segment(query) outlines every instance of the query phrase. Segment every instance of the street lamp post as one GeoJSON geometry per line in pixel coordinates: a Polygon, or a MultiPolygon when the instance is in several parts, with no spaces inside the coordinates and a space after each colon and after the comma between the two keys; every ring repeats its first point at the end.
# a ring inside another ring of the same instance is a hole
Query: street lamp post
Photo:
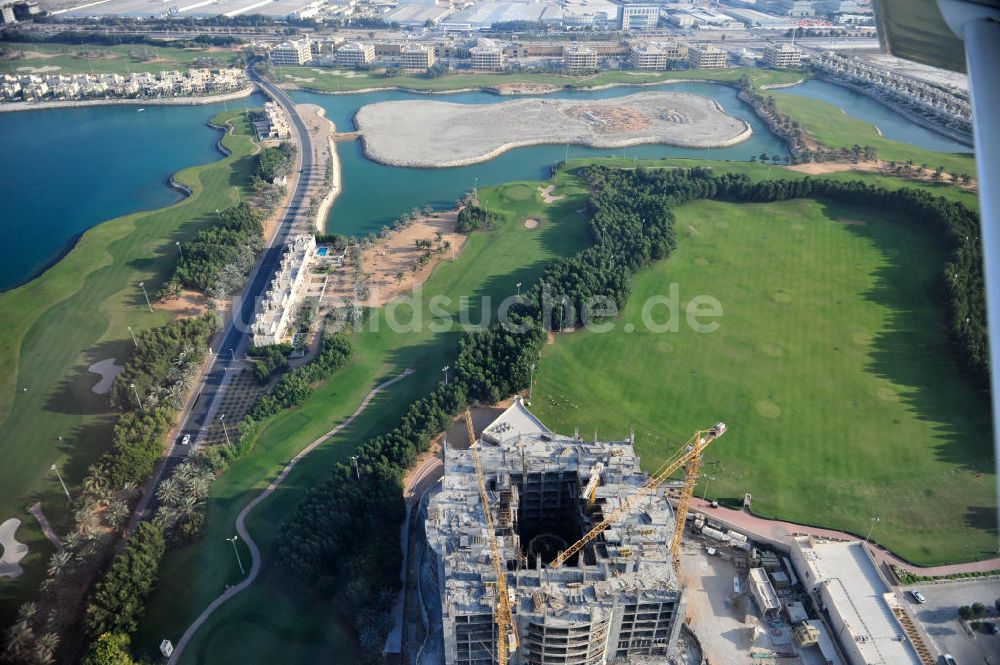
{"type": "Polygon", "coordinates": [[[231,446],[231,442],[228,435],[228,431],[225,424],[225,414],[222,414],[219,419],[222,425],[227,444],[227,445],[231,446]]]}
{"type": "Polygon", "coordinates": [[[141,411],[145,411],[140,397],[136,387],[134,383],[130,383],[130,387],[131,387],[135,396],[138,405],[141,411]]]}
{"type": "Polygon", "coordinates": [[[522,285],[521,281],[516,283],[517,293],[517,297],[519,301],[520,298],[520,289],[522,285]]]}
{"type": "Polygon", "coordinates": [[[128,329],[133,340],[135,347],[138,348],[138,344],[136,336],[131,326],[128,326],[128,329]]]}
{"type": "Polygon", "coordinates": [[[176,241],[175,244],[178,250],[180,256],[183,260],[183,252],[181,244],[179,241],[176,241]]]}
{"type": "Polygon", "coordinates": [[[447,387],[448,383],[448,372],[450,368],[451,367],[447,365],[442,368],[442,372],[444,373],[444,383],[447,387]]]}
{"type": "Polygon", "coordinates": [[[360,473],[358,463],[358,455],[353,455],[355,456],[351,456],[352,461],[354,465],[356,472],[357,479],[360,480],[360,473]]]}
{"type": "Polygon", "coordinates": [[[153,311],[151,305],[149,298],[144,285],[144,281],[140,281],[138,284],[141,288],[143,292],[149,311],[151,312],[153,311]]]}
{"type": "Polygon", "coordinates": [[[236,543],[238,539],[238,535],[234,535],[233,537],[225,539],[232,544],[241,575],[245,575],[245,571],[240,557],[236,543]]]}
{"type": "Polygon", "coordinates": [[[707,500],[707,496],[709,484],[709,482],[716,479],[715,477],[709,476],[705,476],[706,481],[705,485],[705,489],[703,495],[703,501],[707,500]]]}
{"type": "Polygon", "coordinates": [[[532,398],[533,390],[533,374],[536,366],[535,363],[531,363],[531,369],[529,379],[529,394],[528,398],[529,402],[532,398]]]}
{"type": "Polygon", "coordinates": [[[880,522],[880,518],[874,515],[871,519],[871,525],[865,538],[865,542],[868,542],[876,525],[880,522]]]}
{"type": "MultiPolygon", "coordinates": [[[[66,496],[68,501],[72,501],[71,497],[58,469],[56,464],[51,465],[51,470],[55,472],[64,492],[66,496]]],[[[59,439],[61,442],[62,438],[60,435],[59,439]]]]}
{"type": "Polygon", "coordinates": [[[234,189],[236,193],[238,202],[239,204],[241,201],[241,199],[239,189],[238,187],[234,186],[234,189]]]}

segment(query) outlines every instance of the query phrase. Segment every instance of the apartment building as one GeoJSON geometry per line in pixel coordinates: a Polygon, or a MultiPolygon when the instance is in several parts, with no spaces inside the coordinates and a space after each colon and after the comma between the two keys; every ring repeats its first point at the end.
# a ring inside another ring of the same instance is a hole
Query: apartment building
{"type": "Polygon", "coordinates": [[[597,70],[597,53],[592,49],[584,46],[574,45],[564,49],[563,58],[563,63],[566,70],[578,72],[587,72],[597,70]]]}
{"type": "Polygon", "coordinates": [[[664,70],[669,68],[672,62],[679,62],[687,60],[688,54],[687,46],[674,42],[662,42],[660,43],[638,43],[631,46],[629,52],[629,62],[633,68],[641,70],[664,70]]]}
{"type": "Polygon", "coordinates": [[[700,47],[689,47],[688,56],[689,66],[693,69],[719,69],[727,67],[728,57],[727,52],[714,46],[709,45],[700,47]]]}
{"type": "Polygon", "coordinates": [[[417,69],[424,70],[430,68],[435,64],[436,60],[434,49],[420,44],[409,44],[403,46],[400,53],[401,66],[406,69],[417,69]]]}
{"type": "Polygon", "coordinates": [[[476,70],[487,71],[497,71],[502,69],[505,65],[506,59],[502,48],[490,39],[481,38],[477,40],[475,47],[468,49],[472,60],[472,68],[476,70]]]}
{"type": "Polygon", "coordinates": [[[375,49],[372,43],[350,42],[341,47],[336,53],[336,63],[341,66],[353,68],[367,66],[374,62],[375,58],[375,49]]]}
{"type": "Polygon", "coordinates": [[[783,43],[779,45],[771,44],[765,47],[763,57],[763,64],[768,67],[782,69],[799,67],[801,60],[801,51],[796,47],[790,44],[783,43]]]}
{"type": "Polygon", "coordinates": [[[305,64],[312,59],[312,50],[308,39],[294,40],[280,44],[271,50],[270,57],[271,63],[276,66],[300,66],[305,64]]]}

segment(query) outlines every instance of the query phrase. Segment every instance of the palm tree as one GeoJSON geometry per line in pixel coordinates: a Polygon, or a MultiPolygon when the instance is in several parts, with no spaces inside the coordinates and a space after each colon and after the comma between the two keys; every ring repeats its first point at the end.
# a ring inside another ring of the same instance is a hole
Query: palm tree
{"type": "Polygon", "coordinates": [[[181,516],[190,519],[197,511],[201,502],[195,497],[191,495],[185,495],[178,504],[178,509],[181,516]]]}
{"type": "Polygon", "coordinates": [[[107,509],[105,513],[105,518],[108,524],[113,528],[118,528],[125,520],[128,517],[129,511],[127,504],[123,501],[114,501],[107,509]]]}
{"type": "Polygon", "coordinates": [[[58,635],[52,632],[48,632],[41,635],[37,638],[35,649],[36,663],[49,663],[54,662],[54,654],[60,643],[60,639],[58,635]]]}
{"type": "Polygon", "coordinates": [[[169,505],[161,505],[157,510],[156,514],[153,520],[153,523],[165,530],[172,528],[179,518],[179,512],[177,508],[169,505]]]}
{"type": "Polygon", "coordinates": [[[92,504],[86,504],[75,513],[75,518],[79,531],[86,536],[91,534],[97,529],[99,525],[96,507],[92,504]]]}
{"type": "Polygon", "coordinates": [[[59,576],[66,568],[72,559],[72,555],[68,551],[64,550],[53,554],[50,558],[47,569],[47,572],[50,577],[55,578],[59,576]]]}
{"type": "Polygon", "coordinates": [[[9,651],[13,654],[19,654],[34,640],[34,630],[29,622],[25,621],[18,621],[7,630],[5,642],[9,651]]]}
{"type": "Polygon", "coordinates": [[[19,606],[17,613],[17,622],[27,622],[34,618],[34,617],[37,612],[37,605],[33,602],[26,602],[19,606]]]}
{"type": "Polygon", "coordinates": [[[172,476],[161,482],[156,492],[156,498],[165,504],[175,504],[180,498],[182,493],[180,485],[176,478],[172,476]]]}

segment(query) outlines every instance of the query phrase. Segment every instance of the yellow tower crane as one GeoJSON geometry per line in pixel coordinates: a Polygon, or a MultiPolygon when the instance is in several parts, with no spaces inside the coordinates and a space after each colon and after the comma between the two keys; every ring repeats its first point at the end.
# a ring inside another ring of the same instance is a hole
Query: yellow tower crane
{"type": "Polygon", "coordinates": [[[709,429],[695,432],[694,436],[671,457],[658,471],[651,475],[645,484],[622,502],[620,506],[608,515],[577,541],[570,546],[548,565],[553,568],[558,568],[611,525],[627,515],[646,497],[654,493],[664,481],[681,468],[686,469],[683,490],[675,512],[675,530],[670,547],[675,567],[679,564],[680,548],[689,502],[697,482],[703,450],[726,432],[726,424],[719,422],[709,429]]]}
{"type": "Polygon", "coordinates": [[[506,564],[502,559],[500,546],[497,540],[485,479],[477,449],[477,443],[470,410],[466,409],[465,416],[471,451],[475,463],[482,505],[487,525],[491,557],[496,577],[496,606],[494,615],[497,626],[497,647],[496,660],[499,665],[507,665],[510,654],[518,648],[518,638],[516,626],[513,620],[507,581],[505,572],[506,564]]]}

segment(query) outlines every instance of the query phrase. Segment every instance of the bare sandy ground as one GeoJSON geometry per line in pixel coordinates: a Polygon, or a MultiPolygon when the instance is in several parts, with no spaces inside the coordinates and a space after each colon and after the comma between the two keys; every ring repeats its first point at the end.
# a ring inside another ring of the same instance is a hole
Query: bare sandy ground
{"type": "MultiPolygon", "coordinates": [[[[400,295],[408,292],[424,282],[442,260],[454,260],[464,245],[466,236],[455,231],[457,220],[457,210],[421,217],[407,228],[391,234],[363,252],[361,260],[363,269],[369,276],[370,296],[360,304],[372,307],[380,307],[400,295]],[[431,251],[431,260],[415,272],[413,268],[425,250],[416,248],[417,240],[430,240],[435,248],[447,241],[451,246],[443,252],[431,251]],[[442,234],[441,241],[437,241],[437,232],[442,234]]],[[[353,272],[349,267],[332,275],[326,290],[327,297],[345,302],[353,301],[353,272]]]]}
{"type": "Polygon", "coordinates": [[[174,312],[178,318],[190,318],[202,315],[208,311],[208,304],[205,295],[198,292],[190,290],[183,290],[178,298],[171,300],[158,302],[154,303],[154,308],[158,310],[174,312]]]}
{"type": "Polygon", "coordinates": [[[570,143],[599,148],[611,148],[656,143],[698,148],[730,146],[748,139],[752,132],[747,122],[726,113],[716,101],[700,95],[659,90],[603,100],[524,99],[496,104],[476,105],[419,100],[381,102],[361,107],[356,116],[356,123],[363,138],[365,154],[372,160],[395,166],[433,168],[453,167],[485,161],[516,147],[541,144],[570,143]]]}
{"type": "MultiPolygon", "coordinates": [[[[787,169],[811,175],[821,175],[840,172],[853,171],[876,173],[918,182],[935,183],[930,170],[919,176],[912,174],[907,175],[892,173],[888,170],[887,162],[877,160],[856,163],[846,162],[830,162],[799,164],[785,167],[787,169]]],[[[952,184],[964,190],[972,192],[978,191],[974,180],[968,185],[959,184],[953,174],[943,173],[941,179],[936,182],[952,184]]]]}

